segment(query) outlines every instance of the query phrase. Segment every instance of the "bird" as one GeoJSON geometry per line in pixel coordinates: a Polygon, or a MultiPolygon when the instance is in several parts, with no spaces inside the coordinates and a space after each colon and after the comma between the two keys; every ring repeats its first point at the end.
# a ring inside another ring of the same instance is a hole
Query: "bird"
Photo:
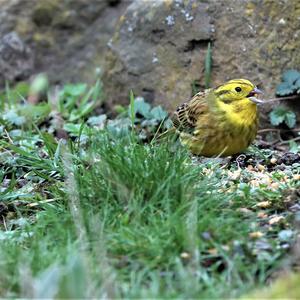
{"type": "Polygon", "coordinates": [[[252,143],[256,136],[258,128],[258,112],[257,105],[264,102],[257,96],[263,92],[256,87],[253,83],[246,79],[233,79],[215,88],[207,89],[194,95],[191,100],[178,106],[171,118],[174,128],[179,134],[181,143],[189,148],[192,154],[207,157],[222,157],[231,156],[243,152],[252,143]]]}

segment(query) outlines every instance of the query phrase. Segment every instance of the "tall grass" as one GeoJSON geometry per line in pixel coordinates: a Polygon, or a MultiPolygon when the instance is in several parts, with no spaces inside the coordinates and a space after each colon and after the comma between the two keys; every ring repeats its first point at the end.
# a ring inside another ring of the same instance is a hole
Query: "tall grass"
{"type": "MultiPolygon", "coordinates": [[[[65,178],[63,183],[58,183],[52,192],[57,202],[48,204],[41,204],[41,209],[33,219],[24,212],[25,225],[14,234],[14,238],[2,240],[0,257],[1,265],[1,275],[0,292],[2,296],[41,297],[133,297],[233,297],[266,277],[270,266],[276,261],[276,256],[270,261],[263,260],[253,265],[254,256],[247,254],[247,236],[255,217],[245,218],[231,206],[241,200],[237,192],[219,193],[224,186],[222,170],[211,162],[207,165],[195,164],[183,148],[174,149],[171,143],[142,145],[133,138],[114,139],[105,130],[92,137],[88,148],[84,152],[76,142],[71,148],[64,146],[58,163],[65,178]],[[31,292],[27,291],[26,286],[30,286],[31,292]]],[[[249,198],[244,201],[254,201],[249,198]]]]}

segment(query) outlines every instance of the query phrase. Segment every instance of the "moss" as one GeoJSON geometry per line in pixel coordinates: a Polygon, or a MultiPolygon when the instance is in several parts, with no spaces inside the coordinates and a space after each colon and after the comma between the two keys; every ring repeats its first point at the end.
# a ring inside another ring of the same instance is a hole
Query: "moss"
{"type": "Polygon", "coordinates": [[[35,24],[39,26],[47,26],[51,25],[54,16],[59,7],[58,1],[56,0],[42,0],[44,1],[39,1],[37,5],[34,7],[32,15],[32,19],[35,24]]]}
{"type": "Polygon", "coordinates": [[[18,18],[17,21],[15,28],[15,30],[21,37],[25,37],[34,30],[34,26],[30,19],[22,18],[18,18]]]}
{"type": "Polygon", "coordinates": [[[45,33],[40,33],[36,32],[33,36],[33,40],[35,43],[45,47],[49,47],[54,45],[54,39],[51,32],[45,33]]]}
{"type": "Polygon", "coordinates": [[[70,10],[66,10],[64,11],[63,11],[57,15],[55,17],[53,21],[53,26],[60,28],[66,29],[75,28],[76,26],[76,15],[74,11],[70,10]]]}

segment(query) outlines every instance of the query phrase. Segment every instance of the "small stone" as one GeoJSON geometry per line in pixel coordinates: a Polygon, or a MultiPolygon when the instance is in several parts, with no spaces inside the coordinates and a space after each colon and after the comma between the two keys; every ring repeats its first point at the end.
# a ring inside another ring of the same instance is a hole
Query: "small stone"
{"type": "Polygon", "coordinates": [[[295,212],[300,211],[300,204],[297,203],[297,204],[292,205],[289,209],[290,211],[295,212]]]}
{"type": "Polygon", "coordinates": [[[203,232],[201,235],[204,240],[211,240],[212,238],[210,233],[208,232],[203,232]]]}
{"type": "Polygon", "coordinates": [[[261,239],[255,242],[255,248],[259,249],[260,250],[268,250],[272,248],[272,247],[267,240],[263,239],[261,239]]]}
{"type": "Polygon", "coordinates": [[[277,224],[278,223],[285,218],[282,216],[276,216],[272,218],[271,218],[268,223],[271,225],[277,224]]]}
{"type": "Polygon", "coordinates": [[[300,180],[300,174],[295,174],[293,177],[294,180],[300,180]]]}
{"type": "Polygon", "coordinates": [[[286,22],[282,17],[278,22],[278,24],[285,25],[286,23],[286,22]]]}
{"type": "Polygon", "coordinates": [[[217,255],[218,253],[217,249],[216,248],[212,248],[207,250],[209,254],[210,253],[212,255],[217,255]]]}
{"type": "Polygon", "coordinates": [[[263,165],[259,164],[258,163],[257,168],[258,170],[263,172],[264,170],[265,172],[265,167],[263,165]]]}
{"type": "Polygon", "coordinates": [[[186,259],[190,258],[190,254],[186,252],[182,252],[180,255],[181,258],[186,259]]]}
{"type": "Polygon", "coordinates": [[[276,164],[277,160],[277,159],[273,157],[272,159],[271,157],[270,163],[272,164],[276,164]]]}
{"type": "Polygon", "coordinates": [[[285,244],[281,244],[280,247],[282,249],[289,249],[290,247],[291,246],[287,243],[283,243],[285,244]]]}
{"type": "Polygon", "coordinates": [[[254,187],[258,187],[259,185],[259,184],[258,180],[254,179],[250,181],[250,185],[254,187]]]}
{"type": "Polygon", "coordinates": [[[231,248],[227,245],[222,245],[221,248],[225,251],[229,251],[230,249],[231,248]]]}
{"type": "Polygon", "coordinates": [[[262,208],[266,208],[270,207],[271,203],[270,201],[264,201],[257,203],[256,206],[262,208]]]}
{"type": "Polygon", "coordinates": [[[251,165],[248,165],[247,168],[249,171],[253,171],[254,169],[255,168],[251,165]]]}
{"type": "Polygon", "coordinates": [[[263,212],[258,212],[257,216],[260,218],[265,218],[269,216],[265,213],[263,212]]]}
{"type": "Polygon", "coordinates": [[[293,231],[289,229],[285,230],[281,230],[278,234],[279,239],[282,241],[286,242],[290,241],[293,235],[293,231]]]}
{"type": "Polygon", "coordinates": [[[254,232],[249,233],[249,236],[252,238],[261,238],[264,234],[262,232],[258,231],[254,232]]]}
{"type": "Polygon", "coordinates": [[[277,182],[273,182],[272,184],[271,182],[271,187],[274,189],[278,189],[279,187],[279,183],[277,182]]]}

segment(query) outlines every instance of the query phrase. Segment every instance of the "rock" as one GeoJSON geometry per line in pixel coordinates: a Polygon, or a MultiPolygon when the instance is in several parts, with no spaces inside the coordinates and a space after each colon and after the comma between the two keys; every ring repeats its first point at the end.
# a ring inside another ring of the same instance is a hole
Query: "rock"
{"type": "MultiPolygon", "coordinates": [[[[275,88],[283,71],[288,68],[299,68],[300,64],[300,18],[300,2],[296,0],[283,1],[271,0],[219,0],[202,1],[196,0],[0,0],[0,41],[9,33],[15,32],[27,50],[18,56],[14,66],[26,57],[18,71],[15,67],[0,72],[0,88],[4,86],[6,80],[13,81],[26,78],[40,72],[49,73],[51,83],[74,81],[93,82],[101,69],[108,103],[111,107],[117,103],[127,104],[130,88],[136,94],[172,110],[180,103],[190,98],[194,89],[204,89],[204,63],[207,46],[211,41],[213,62],[212,69],[212,86],[216,86],[232,78],[241,77],[250,79],[264,90],[266,99],[274,97],[275,88]]],[[[295,100],[294,110],[300,108],[295,100]]],[[[13,55],[18,55],[14,49],[13,55]]]]}
{"type": "Polygon", "coordinates": [[[136,95],[143,96],[147,101],[163,104],[169,108],[173,107],[181,101],[186,100],[191,96],[191,85],[198,80],[203,70],[203,59],[209,42],[212,38],[213,28],[208,12],[209,4],[196,1],[145,1],[135,0],[127,9],[126,13],[120,19],[117,30],[109,44],[110,49],[106,55],[103,77],[107,100],[111,104],[128,103],[128,93],[131,88],[136,95]]]}
{"type": "Polygon", "coordinates": [[[0,81],[4,81],[5,79],[11,81],[18,81],[29,77],[33,71],[34,63],[34,58],[33,54],[31,50],[20,38],[16,32],[12,32],[3,36],[0,40],[0,81]]]}
{"type": "Polygon", "coordinates": [[[224,0],[220,1],[174,0],[146,1],[135,0],[127,9],[125,13],[121,18],[106,55],[103,79],[108,101],[112,106],[116,103],[128,103],[128,93],[131,88],[136,95],[143,96],[149,101],[153,101],[173,110],[178,104],[190,98],[192,91],[191,85],[195,85],[201,89],[204,88],[204,61],[208,42],[212,41],[212,56],[213,60],[212,75],[212,86],[216,86],[232,78],[245,78],[249,79],[261,87],[265,92],[264,98],[273,98],[275,87],[278,82],[283,71],[288,68],[299,68],[300,62],[300,38],[300,2],[296,0],[284,1],[270,0],[262,1],[224,0]]]}
{"type": "MultiPolygon", "coordinates": [[[[20,38],[28,48],[34,50],[34,66],[29,73],[23,74],[22,79],[27,79],[32,75],[42,72],[46,72],[49,76],[50,82],[55,83],[59,83],[73,81],[93,82],[102,66],[107,44],[114,32],[115,24],[124,10],[131,2],[131,0],[95,0],[91,1],[79,0],[0,0],[0,4],[1,8],[0,13],[1,24],[0,29],[0,39],[10,32],[14,31],[20,38]]],[[[0,88],[4,86],[6,80],[16,80],[11,76],[1,73],[0,80],[0,88]]]]}

